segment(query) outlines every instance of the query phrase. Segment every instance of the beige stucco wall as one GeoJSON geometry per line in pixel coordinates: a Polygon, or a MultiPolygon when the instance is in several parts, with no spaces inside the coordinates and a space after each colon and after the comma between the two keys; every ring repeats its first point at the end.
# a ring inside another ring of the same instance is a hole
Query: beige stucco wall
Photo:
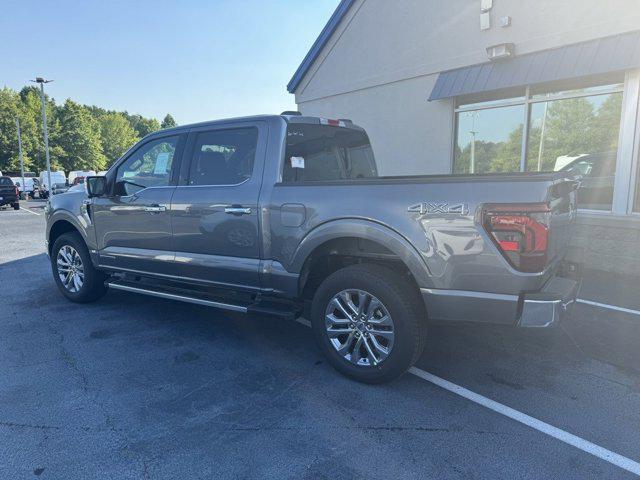
{"type": "Polygon", "coordinates": [[[303,114],[350,118],[369,130],[383,172],[404,173],[450,173],[453,121],[450,101],[426,102],[438,72],[486,61],[485,47],[506,42],[515,42],[517,55],[628,31],[640,29],[640,0],[494,0],[491,12],[492,29],[480,31],[480,0],[358,0],[349,12],[308,72],[296,91],[296,102],[303,114]],[[499,17],[512,16],[512,25],[506,28],[499,27],[499,17]]]}

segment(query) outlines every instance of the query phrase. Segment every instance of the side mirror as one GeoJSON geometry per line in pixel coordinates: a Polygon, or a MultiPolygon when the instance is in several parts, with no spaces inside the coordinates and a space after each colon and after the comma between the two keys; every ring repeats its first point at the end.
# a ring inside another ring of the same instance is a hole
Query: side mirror
{"type": "Polygon", "coordinates": [[[86,178],[86,188],[89,198],[98,197],[103,196],[106,191],[106,177],[102,176],[90,176],[86,178]]]}

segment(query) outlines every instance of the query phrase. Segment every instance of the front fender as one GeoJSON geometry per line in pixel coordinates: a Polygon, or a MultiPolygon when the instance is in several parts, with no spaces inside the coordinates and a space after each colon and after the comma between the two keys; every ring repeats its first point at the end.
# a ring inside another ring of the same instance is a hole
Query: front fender
{"type": "MultiPolygon", "coordinates": [[[[95,234],[91,220],[83,203],[87,196],[75,196],[74,194],[73,198],[55,198],[56,201],[49,207],[49,211],[47,215],[46,234],[47,247],[50,248],[50,242],[52,230],[61,222],[66,222],[74,227],[82,237],[93,257],[97,247],[96,246],[95,234]]],[[[66,194],[61,194],[60,197],[66,194]]]]}
{"type": "Polygon", "coordinates": [[[316,248],[329,241],[341,238],[359,238],[372,241],[382,245],[402,260],[414,277],[419,287],[424,288],[434,287],[431,276],[427,266],[414,246],[405,238],[397,232],[383,225],[369,220],[353,218],[347,219],[334,220],[320,225],[309,232],[301,241],[292,257],[289,270],[293,272],[300,273],[306,260],[316,248]]]}

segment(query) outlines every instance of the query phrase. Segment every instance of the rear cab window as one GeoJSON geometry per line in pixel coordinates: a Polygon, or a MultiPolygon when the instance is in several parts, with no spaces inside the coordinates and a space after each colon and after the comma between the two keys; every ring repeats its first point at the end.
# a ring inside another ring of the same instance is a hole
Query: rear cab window
{"type": "Polygon", "coordinates": [[[296,123],[290,123],[287,128],[283,183],[341,181],[374,178],[378,177],[375,159],[368,136],[363,130],[339,126],[296,123]]]}
{"type": "Polygon", "coordinates": [[[12,186],[14,185],[12,179],[9,177],[0,177],[0,186],[12,186]]]}

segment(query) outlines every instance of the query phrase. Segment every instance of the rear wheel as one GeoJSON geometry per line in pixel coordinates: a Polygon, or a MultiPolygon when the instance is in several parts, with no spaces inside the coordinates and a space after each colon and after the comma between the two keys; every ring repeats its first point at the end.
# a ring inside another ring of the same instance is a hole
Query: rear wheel
{"type": "Polygon", "coordinates": [[[19,210],[20,208],[19,203],[15,203],[13,204],[12,205],[13,209],[15,210],[19,210]]]}
{"type": "Polygon", "coordinates": [[[367,383],[382,383],[396,378],[406,371],[418,358],[424,347],[426,315],[421,299],[415,287],[404,278],[388,268],[366,264],[346,267],[327,277],[317,290],[312,303],[312,326],[317,343],[331,364],[340,372],[356,380],[367,383]]]}
{"type": "Polygon", "coordinates": [[[88,250],[82,238],[76,233],[65,233],[56,240],[52,249],[51,260],[53,275],[59,290],[65,297],[74,302],[82,303],[94,301],[103,296],[108,289],[104,284],[106,277],[103,273],[94,268],[90,258],[88,250]]]}

